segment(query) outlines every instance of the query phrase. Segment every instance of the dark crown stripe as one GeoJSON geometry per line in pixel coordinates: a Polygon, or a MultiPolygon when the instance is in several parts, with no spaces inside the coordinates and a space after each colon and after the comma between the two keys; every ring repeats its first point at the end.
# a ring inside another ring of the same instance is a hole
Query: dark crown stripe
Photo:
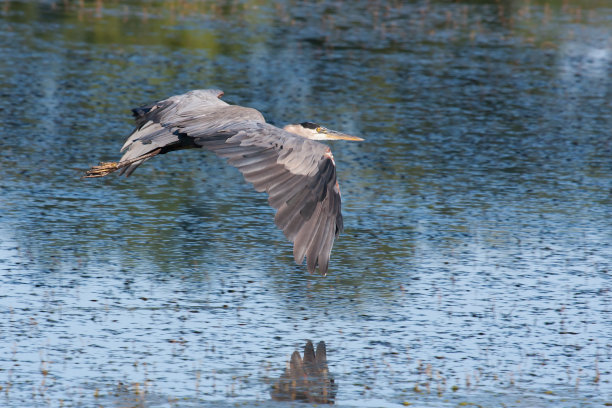
{"type": "Polygon", "coordinates": [[[315,129],[319,127],[319,125],[315,123],[311,122],[304,122],[300,123],[300,125],[305,128],[311,129],[315,129]]]}

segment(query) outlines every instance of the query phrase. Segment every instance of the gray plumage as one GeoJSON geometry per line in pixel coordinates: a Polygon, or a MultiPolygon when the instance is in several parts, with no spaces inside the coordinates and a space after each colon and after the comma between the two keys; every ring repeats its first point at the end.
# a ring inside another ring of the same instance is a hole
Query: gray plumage
{"type": "MultiPolygon", "coordinates": [[[[228,104],[219,99],[224,93],[219,90],[195,90],[182,95],[175,96],[133,110],[137,127],[127,139],[121,150],[124,154],[118,163],[103,163],[88,172],[86,177],[99,177],[116,170],[128,176],[142,163],[155,155],[186,148],[202,148],[212,151],[240,170],[246,181],[251,182],[257,191],[269,193],[269,205],[276,209],[275,223],[294,244],[294,260],[300,265],[306,257],[308,271],[313,273],[318,265],[320,274],[326,274],[333,243],[343,229],[340,193],[336,178],[335,164],[329,147],[309,138],[267,124],[261,113],[254,109],[228,104]]],[[[327,131],[351,140],[362,140],[308,123],[307,130],[314,133],[314,138],[320,139],[319,135],[327,131]]],[[[300,125],[288,125],[287,130],[300,125]]]]}

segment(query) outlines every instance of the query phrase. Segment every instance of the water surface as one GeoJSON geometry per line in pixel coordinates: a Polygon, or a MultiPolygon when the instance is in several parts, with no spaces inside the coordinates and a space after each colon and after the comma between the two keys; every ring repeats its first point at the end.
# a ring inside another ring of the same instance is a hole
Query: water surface
{"type": "Polygon", "coordinates": [[[294,349],[302,349],[307,339],[326,342],[329,368],[337,381],[337,406],[539,406],[596,406],[612,402],[611,274],[612,270],[612,41],[612,7],[605,1],[556,1],[276,2],[248,1],[222,2],[3,2],[0,29],[0,113],[3,124],[0,158],[0,406],[175,406],[292,405],[271,401],[270,392],[294,349]],[[194,88],[222,88],[229,102],[257,108],[275,125],[310,120],[366,138],[364,143],[333,142],[346,229],[334,245],[328,277],[311,276],[293,261],[291,246],[276,228],[264,194],[252,191],[238,172],[213,155],[197,151],[178,152],[150,161],[129,178],[80,179],[83,170],[101,160],[113,160],[132,127],[129,108],[194,88]]]}

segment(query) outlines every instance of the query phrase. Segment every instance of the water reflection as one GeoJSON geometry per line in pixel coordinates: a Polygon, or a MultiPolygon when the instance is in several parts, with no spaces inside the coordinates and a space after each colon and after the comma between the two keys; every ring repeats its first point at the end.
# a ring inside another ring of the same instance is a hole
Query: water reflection
{"type": "Polygon", "coordinates": [[[311,341],[306,342],[302,358],[297,350],[293,352],[283,374],[274,385],[270,393],[272,398],[277,401],[303,401],[312,403],[333,404],[334,402],[338,386],[329,372],[327,363],[326,346],[324,341],[319,342],[315,351],[311,341]]]}

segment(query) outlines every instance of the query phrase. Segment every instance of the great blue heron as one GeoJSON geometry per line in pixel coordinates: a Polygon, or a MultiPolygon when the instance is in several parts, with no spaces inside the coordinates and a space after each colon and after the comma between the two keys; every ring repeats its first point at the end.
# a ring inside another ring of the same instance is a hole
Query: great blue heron
{"type": "Polygon", "coordinates": [[[281,129],[267,123],[261,113],[255,109],[227,104],[219,98],[224,94],[219,90],[193,90],[185,94],[175,96],[132,110],[137,126],[120,150],[125,152],[119,162],[103,162],[87,171],[85,177],[101,177],[117,170],[128,176],[142,163],[156,155],[187,148],[205,148],[228,160],[229,164],[237,167],[257,191],[266,191],[269,196],[269,204],[276,209],[275,223],[294,244],[293,254],[297,264],[301,264],[306,256],[308,272],[313,273],[318,265],[320,274],[326,275],[333,241],[343,229],[340,192],[336,177],[335,161],[329,147],[316,141],[341,139],[359,141],[364,139],[334,131],[310,122],[288,125],[281,129]]]}

